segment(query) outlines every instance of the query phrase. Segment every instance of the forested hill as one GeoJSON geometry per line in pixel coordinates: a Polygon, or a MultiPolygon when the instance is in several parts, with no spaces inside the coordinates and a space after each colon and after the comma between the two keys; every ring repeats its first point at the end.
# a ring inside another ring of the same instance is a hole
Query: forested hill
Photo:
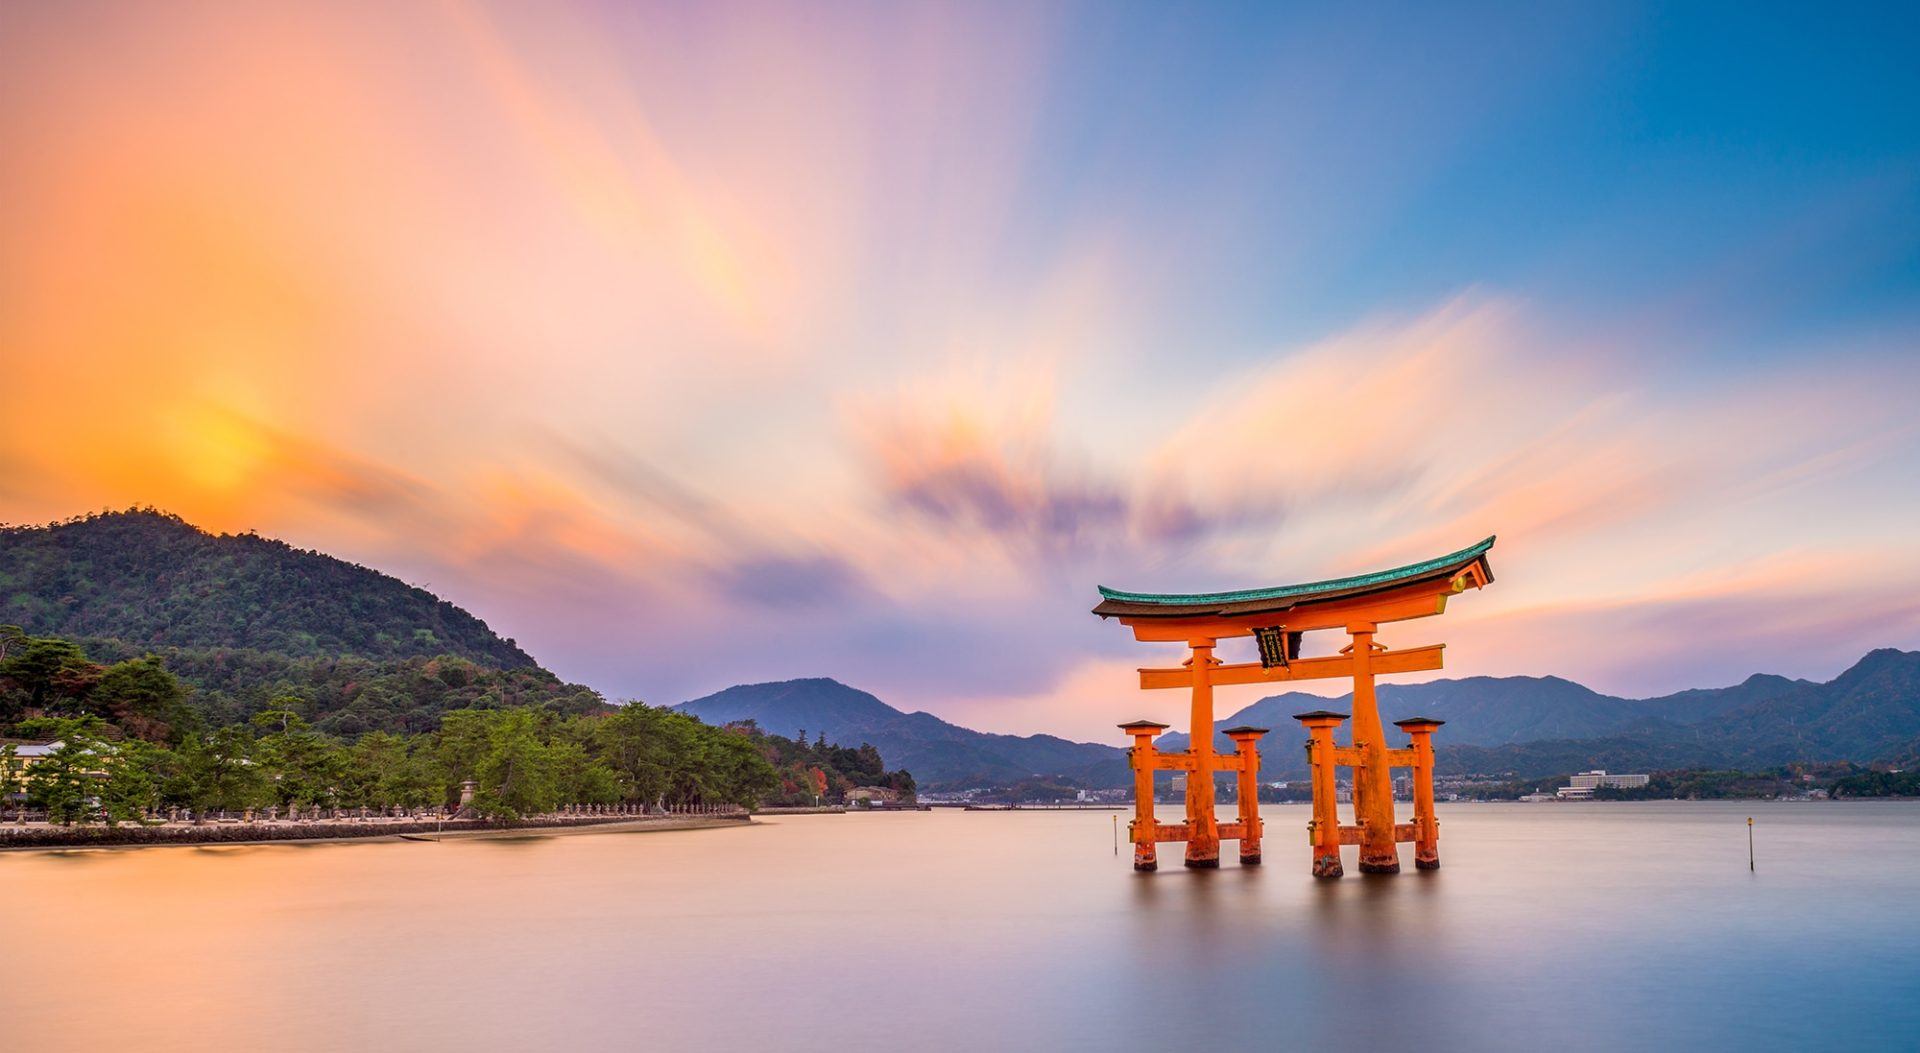
{"type": "Polygon", "coordinates": [[[233,648],[305,658],[361,657],[391,660],[453,655],[496,669],[537,668],[531,656],[462,608],[372,569],[253,534],[213,535],[159,510],[134,509],[91,516],[49,526],[0,528],[0,624],[16,624],[35,635],[115,639],[140,648],[233,648]]]}

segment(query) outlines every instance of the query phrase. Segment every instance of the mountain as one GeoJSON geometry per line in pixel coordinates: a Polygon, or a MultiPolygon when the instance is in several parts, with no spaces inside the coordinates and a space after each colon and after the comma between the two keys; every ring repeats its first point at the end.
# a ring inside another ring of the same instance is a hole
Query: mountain
{"type": "MultiPolygon", "coordinates": [[[[1821,683],[1762,674],[1725,688],[1691,690],[1645,700],[1606,696],[1559,677],[1479,677],[1379,687],[1380,708],[1385,722],[1421,714],[1448,721],[1435,740],[1441,770],[1541,776],[1594,767],[1654,770],[1690,767],[1768,767],[1800,760],[1896,761],[1920,746],[1920,652],[1874,651],[1832,681],[1821,683]]],[[[1262,741],[1263,764],[1277,775],[1304,773],[1303,734],[1291,714],[1312,709],[1351,710],[1351,694],[1336,699],[1291,692],[1264,698],[1217,722],[1220,728],[1246,723],[1273,729],[1262,741]]],[[[1187,736],[1171,732],[1158,740],[1163,749],[1185,749],[1187,736]]],[[[1232,748],[1224,736],[1216,736],[1216,748],[1232,748]]]]}
{"type": "Polygon", "coordinates": [[[1640,704],[1659,714],[1681,714],[1678,718],[1690,722],[1697,722],[1730,713],[1802,688],[1816,686],[1810,681],[1793,679],[1769,674],[1754,674],[1740,684],[1718,689],[1692,689],[1665,696],[1644,700],[1640,704]]]}
{"type": "MultiPolygon", "coordinates": [[[[604,704],[595,691],[563,682],[462,608],[377,571],[252,534],[213,535],[157,510],[128,510],[42,527],[0,527],[0,624],[18,624],[31,636],[79,639],[92,661],[105,663],[155,652],[195,690],[189,702],[215,724],[241,720],[269,706],[292,705],[313,723],[340,734],[429,727],[449,708],[530,705],[583,713],[604,704]]],[[[1731,686],[1637,700],[1605,695],[1559,677],[1476,677],[1379,688],[1385,720],[1423,714],[1448,721],[1436,739],[1442,771],[1541,776],[1594,767],[1652,770],[1704,766],[1758,768],[1797,760],[1920,763],[1920,652],[1875,651],[1825,684],[1761,674],[1731,686]]],[[[922,712],[907,713],[834,680],[815,679],[735,687],[679,707],[710,724],[750,719],[778,735],[804,728],[847,747],[869,741],[928,788],[1004,784],[1042,774],[1113,787],[1128,782],[1119,734],[1110,745],[975,732],[922,712]]],[[[1263,742],[1264,770],[1279,779],[1304,773],[1303,734],[1291,714],[1314,708],[1349,709],[1351,701],[1292,692],[1269,696],[1217,721],[1220,728],[1247,722],[1273,729],[1263,742]]],[[[1185,749],[1184,734],[1162,736],[1162,748],[1185,749]]],[[[1115,718],[1137,715],[1132,704],[1116,698],[1115,718]]],[[[1161,712],[1184,710],[1184,699],[1161,712]]]]}
{"type": "Polygon", "coordinates": [[[169,671],[194,689],[186,703],[213,727],[242,721],[267,708],[290,707],[323,731],[350,737],[367,731],[407,732],[433,728],[448,709],[533,705],[564,713],[590,713],[606,704],[597,691],[563,681],[461,607],[374,570],[252,534],[213,535],[162,511],[131,510],[91,516],[50,526],[0,528],[0,624],[18,625],[31,637],[66,637],[84,649],[84,662],[107,664],[157,653],[169,671]]]}
{"type": "MultiPolygon", "coordinates": [[[[1441,771],[1539,777],[1595,767],[1640,771],[1703,767],[1764,768],[1801,760],[1899,761],[1920,756],[1920,652],[1875,651],[1832,681],[1821,683],[1762,674],[1724,688],[1689,690],[1655,698],[1631,699],[1605,695],[1559,677],[1475,677],[1413,685],[1382,684],[1378,694],[1385,721],[1422,714],[1448,721],[1436,738],[1441,771]]],[[[786,735],[802,728],[843,746],[870,742],[930,788],[1003,784],[1037,774],[1070,776],[1100,787],[1127,783],[1124,753],[1117,745],[1079,743],[1044,735],[1020,737],[977,733],[921,712],[904,713],[873,696],[828,678],[737,686],[677,707],[711,724],[752,719],[768,731],[786,735]]],[[[1246,723],[1271,729],[1262,741],[1263,771],[1277,778],[1304,776],[1304,733],[1292,715],[1314,709],[1350,710],[1350,695],[1336,699],[1296,692],[1271,695],[1216,721],[1219,729],[1246,723]]],[[[1156,742],[1164,750],[1185,750],[1188,736],[1171,731],[1156,742]]],[[[1231,742],[1220,734],[1215,748],[1231,750],[1231,742]]]]}
{"type": "Polygon", "coordinates": [[[1716,723],[1726,735],[1753,743],[1776,754],[1795,757],[1832,756],[1882,760],[1898,754],[1920,733],[1920,653],[1882,649],[1871,652],[1834,680],[1824,684],[1802,683],[1792,689],[1717,717],[1716,723]]]}
{"type": "Polygon", "coordinates": [[[253,534],[213,535],[161,511],[139,509],[91,516],[49,526],[0,528],[0,624],[16,624],[35,635],[118,639],[140,648],[236,648],[302,657],[362,656],[382,660],[450,654],[497,669],[535,668],[530,655],[460,607],[378,571],[253,534]]]}
{"type": "Polygon", "coordinates": [[[907,713],[888,705],[873,695],[825,677],[736,686],[675,707],[712,725],[751,720],[773,734],[825,735],[829,742],[850,747],[871,742],[891,764],[910,771],[923,788],[961,787],[1005,784],[1036,775],[1064,776],[1097,785],[1124,785],[1128,773],[1123,751],[1113,746],[1075,742],[1048,735],[1015,736],[983,733],[955,725],[923,712],[907,713]]]}

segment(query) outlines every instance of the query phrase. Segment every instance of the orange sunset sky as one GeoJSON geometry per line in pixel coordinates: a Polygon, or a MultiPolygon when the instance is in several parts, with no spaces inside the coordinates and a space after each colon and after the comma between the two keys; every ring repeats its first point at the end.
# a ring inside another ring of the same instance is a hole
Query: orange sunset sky
{"type": "Polygon", "coordinates": [[[1873,646],[1920,647],[1920,128],[1910,52],[1869,26],[1759,18],[1738,33],[1630,9],[1482,20],[1400,13],[1343,20],[1228,7],[1179,21],[1149,6],[1030,4],[344,4],[6,4],[0,20],[0,520],[23,524],[148,503],[216,531],[255,530],[385,570],[470,608],[561,675],[620,697],[670,704],[739,682],[825,674],[979,729],[1112,740],[1115,719],[1175,713],[1180,700],[1140,697],[1130,670],[1175,659],[1090,616],[1096,586],[1191,591],[1279,584],[1408,563],[1499,533],[1493,587],[1382,637],[1392,645],[1447,641],[1448,675],[1559,674],[1624,695],[1720,685],[1759,671],[1828,679],[1873,646]]]}

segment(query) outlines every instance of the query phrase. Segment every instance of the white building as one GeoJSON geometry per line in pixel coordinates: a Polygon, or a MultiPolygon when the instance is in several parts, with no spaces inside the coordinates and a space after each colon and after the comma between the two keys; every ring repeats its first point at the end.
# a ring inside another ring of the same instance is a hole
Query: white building
{"type": "Polygon", "coordinates": [[[1611,774],[1603,770],[1593,770],[1571,776],[1569,785],[1556,790],[1556,797],[1568,800],[1592,799],[1595,790],[1602,787],[1623,789],[1645,787],[1650,781],[1650,776],[1645,774],[1611,774]]]}

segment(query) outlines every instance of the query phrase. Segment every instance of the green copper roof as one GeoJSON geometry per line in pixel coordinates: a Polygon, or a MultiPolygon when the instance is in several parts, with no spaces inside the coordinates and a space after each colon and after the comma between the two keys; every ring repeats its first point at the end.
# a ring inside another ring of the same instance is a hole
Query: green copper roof
{"type": "Polygon", "coordinates": [[[1491,536],[1474,545],[1444,556],[1388,570],[1350,577],[1270,588],[1196,594],[1158,594],[1125,592],[1100,586],[1098,590],[1105,600],[1127,603],[1176,606],[1290,600],[1366,588],[1406,579],[1413,579],[1481,557],[1493,546],[1496,538],[1491,536]]]}

